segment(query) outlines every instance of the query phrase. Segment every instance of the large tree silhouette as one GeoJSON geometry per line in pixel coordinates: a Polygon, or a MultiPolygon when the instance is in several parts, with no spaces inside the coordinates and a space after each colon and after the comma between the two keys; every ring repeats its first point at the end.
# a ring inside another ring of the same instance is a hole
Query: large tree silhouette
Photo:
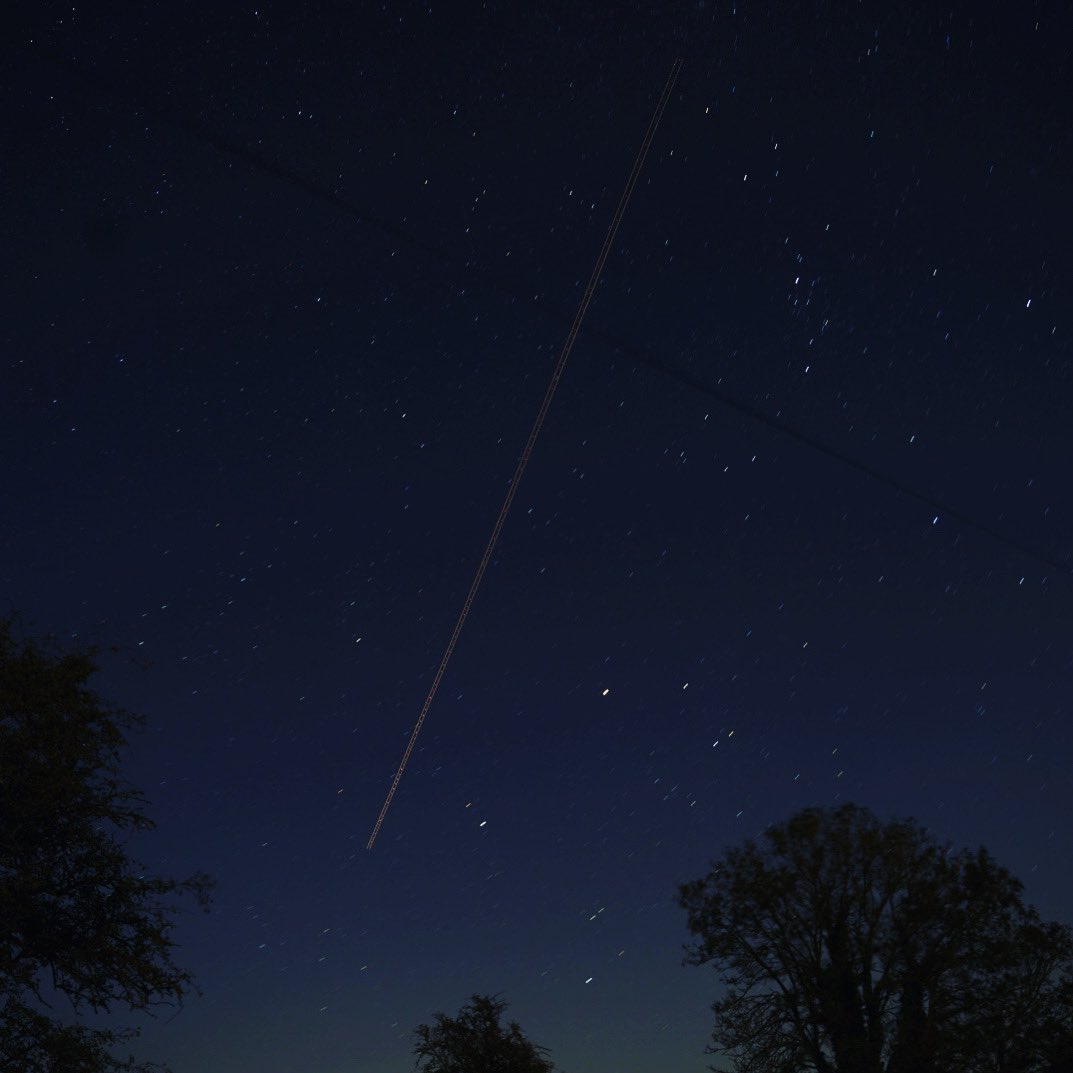
{"type": "Polygon", "coordinates": [[[551,1073],[554,1065],[545,1057],[548,1050],[529,1041],[515,1021],[504,1027],[499,1021],[508,1004],[497,997],[474,994],[454,1019],[438,1012],[433,1025],[421,1024],[414,1031],[416,1068],[421,1073],[551,1073]]]}
{"type": "Polygon", "coordinates": [[[24,1073],[94,1073],[117,1069],[145,1070],[153,1067],[117,1057],[114,1050],[138,1033],[81,1024],[81,1015],[150,1010],[157,1005],[179,1003],[192,988],[191,975],[173,963],[171,930],[175,909],[173,896],[190,892],[205,903],[210,883],[203,875],[182,882],[150,875],[128,852],[124,839],[131,834],[152,829],[141,793],[121,780],[120,765],[126,733],[141,720],[107,704],[86,684],[96,669],[91,650],[63,651],[54,646],[16,638],[11,620],[0,620],[0,1070],[24,1073]]]}
{"type": "Polygon", "coordinates": [[[1068,1070],[1073,1027],[1073,934],[1068,926],[1044,922],[1022,899],[1022,884],[984,852],[953,851],[911,821],[881,822],[866,809],[849,804],[834,810],[809,809],[766,831],[762,841],[728,850],[707,876],[678,888],[694,941],[687,949],[687,964],[713,963],[726,990],[713,1007],[717,1020],[709,1053],[725,1055],[739,1073],[1050,1073],[1068,1070]]]}

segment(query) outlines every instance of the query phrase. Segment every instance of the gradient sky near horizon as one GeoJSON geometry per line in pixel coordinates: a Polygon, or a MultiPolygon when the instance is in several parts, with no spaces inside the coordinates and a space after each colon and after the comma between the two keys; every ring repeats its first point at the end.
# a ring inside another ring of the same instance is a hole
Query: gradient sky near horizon
{"type": "Polygon", "coordinates": [[[127,5],[33,8],[9,41],[0,444],[0,602],[42,631],[102,646],[100,692],[149,720],[132,744],[128,774],[146,790],[158,829],[136,847],[149,868],[171,875],[208,870],[220,883],[213,913],[181,918],[180,955],[204,990],[176,1016],[147,1023],[136,1053],[186,1073],[389,1073],[412,1068],[410,1030],[477,992],[501,992],[524,1029],[566,1073],[698,1073],[707,1066],[715,974],[680,964],[687,935],[675,885],[703,874],[717,854],[803,807],[855,801],[884,816],[913,816],[945,841],[991,849],[1047,918],[1073,919],[1073,735],[1070,696],[1073,578],[1069,33],[1047,5],[750,4],[421,5],[127,5]],[[655,103],[676,56],[685,64],[481,591],[375,848],[364,848],[479,559],[655,103]]]}

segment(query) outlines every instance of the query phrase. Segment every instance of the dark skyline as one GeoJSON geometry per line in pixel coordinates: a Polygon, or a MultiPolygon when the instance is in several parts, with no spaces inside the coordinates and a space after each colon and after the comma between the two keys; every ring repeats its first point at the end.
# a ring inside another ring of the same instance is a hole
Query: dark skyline
{"type": "Polygon", "coordinates": [[[28,15],[10,49],[2,422],[5,467],[0,596],[37,628],[102,647],[101,693],[148,718],[129,763],[160,827],[137,848],[151,869],[180,876],[204,868],[220,882],[213,914],[184,918],[178,940],[205,996],[146,1028],[137,1053],[186,1071],[380,1073],[411,1067],[411,1029],[479,992],[503,992],[517,1021],[566,1073],[629,1073],[706,1067],[715,975],[680,965],[687,929],[674,892],[723,850],[806,806],[855,801],[883,816],[912,816],[955,845],[987,846],[1046,917],[1070,920],[1070,555],[1069,132],[1067,27],[1044,9],[748,6],[695,3],[651,13],[643,7],[337,8],[139,9],[28,15]],[[683,68],[474,608],[374,850],[364,847],[455,621],[667,72],[680,55],[683,68]]]}

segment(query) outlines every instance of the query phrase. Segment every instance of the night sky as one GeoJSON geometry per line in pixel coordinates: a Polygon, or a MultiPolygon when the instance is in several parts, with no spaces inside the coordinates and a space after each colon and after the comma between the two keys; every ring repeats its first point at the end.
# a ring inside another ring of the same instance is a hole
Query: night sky
{"type": "Polygon", "coordinates": [[[5,46],[3,362],[0,384],[0,601],[37,631],[102,647],[99,691],[147,718],[126,768],[160,826],[133,849],[157,873],[211,872],[219,882],[213,913],[184,915],[176,938],[204,993],[172,1018],[147,1023],[136,1053],[189,1073],[392,1073],[412,1067],[411,1029],[479,993],[502,992],[519,1023],[567,1073],[698,1073],[706,1066],[716,975],[680,964],[686,928],[675,885],[702,875],[720,852],[804,807],[855,801],[885,817],[912,816],[958,846],[987,845],[1045,917],[1071,921],[1073,601],[1070,36],[1050,5],[713,3],[259,6],[249,3],[32,8],[5,46]],[[365,845],[454,624],[662,86],[677,56],[681,74],[478,598],[375,847],[365,845]]]}

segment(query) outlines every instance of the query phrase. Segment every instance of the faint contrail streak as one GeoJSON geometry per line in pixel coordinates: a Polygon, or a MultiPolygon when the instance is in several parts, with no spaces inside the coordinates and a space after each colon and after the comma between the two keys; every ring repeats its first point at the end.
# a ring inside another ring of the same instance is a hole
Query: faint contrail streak
{"type": "Polygon", "coordinates": [[[524,448],[519,459],[503,503],[447,645],[367,844],[368,851],[374,845],[457,642],[492,556],[521,479],[524,473],[584,319],[594,296],[598,283],[657,129],[669,100],[683,61],[676,58],[643,139],[625,187],[609,227],[592,272],[524,448]]]}

